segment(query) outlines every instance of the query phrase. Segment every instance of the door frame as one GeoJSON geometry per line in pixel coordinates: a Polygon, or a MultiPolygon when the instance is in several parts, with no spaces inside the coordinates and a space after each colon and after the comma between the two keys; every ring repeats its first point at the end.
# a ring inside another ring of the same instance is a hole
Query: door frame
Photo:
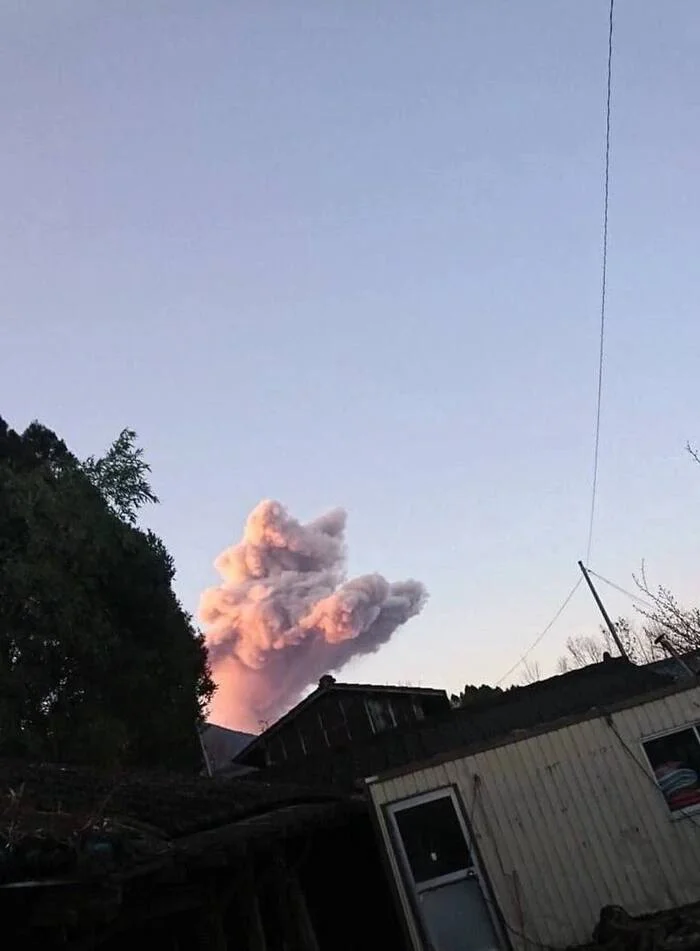
{"type": "Polygon", "coordinates": [[[476,842],[457,787],[453,782],[426,792],[413,794],[383,804],[382,809],[386,826],[405,890],[424,948],[434,948],[419,899],[421,894],[452,883],[470,878],[476,879],[498,942],[503,950],[512,948],[510,938],[488,877],[484,870],[479,848],[476,842]],[[395,816],[397,812],[425,803],[448,797],[452,802],[471,862],[470,866],[418,885],[414,879],[395,816]]]}

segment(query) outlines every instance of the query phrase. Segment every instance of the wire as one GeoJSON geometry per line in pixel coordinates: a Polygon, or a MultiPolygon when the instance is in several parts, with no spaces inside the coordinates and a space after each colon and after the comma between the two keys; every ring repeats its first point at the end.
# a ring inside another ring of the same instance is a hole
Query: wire
{"type": "Polygon", "coordinates": [[[625,595],[634,601],[643,605],[650,611],[656,612],[654,616],[647,615],[640,609],[640,613],[651,621],[665,628],[673,633],[679,634],[679,625],[681,632],[684,625],[688,632],[694,636],[700,634],[700,629],[691,622],[680,617],[675,622],[667,620],[663,615],[664,611],[662,607],[638,596],[617,585],[600,575],[590,569],[586,569],[594,576],[616,590],[625,595]]]}
{"type": "MultiPolygon", "coordinates": [[[[624,751],[644,774],[648,782],[655,788],[656,792],[660,795],[667,806],[668,804],[664,794],[656,780],[650,773],[644,764],[638,758],[618,730],[611,714],[608,714],[605,718],[608,725],[618,740],[624,751]]],[[[693,825],[700,828],[700,823],[694,814],[687,811],[687,809],[678,810],[684,818],[690,819],[693,825]]]]}
{"type": "Polygon", "coordinates": [[[605,347],[608,235],[610,163],[612,67],[613,47],[614,0],[610,0],[609,13],[606,106],[605,159],[604,168],[604,199],[603,208],[601,296],[600,311],[600,332],[594,450],[594,456],[588,536],[586,554],[586,561],[590,561],[594,525],[598,482],[600,435],[605,347]]]}
{"type": "MultiPolygon", "coordinates": [[[[505,917],[502,910],[492,899],[483,886],[481,892],[482,898],[491,909],[495,917],[507,931],[533,947],[539,948],[543,951],[555,951],[552,946],[543,943],[527,934],[521,929],[516,929],[505,917]]],[[[515,886],[517,873],[515,868],[511,876],[506,870],[496,837],[491,826],[486,812],[482,807],[483,824],[494,850],[504,879],[512,881],[515,886]]],[[[466,816],[468,828],[471,834],[474,834],[477,810],[480,803],[480,793],[482,782],[479,774],[473,774],[473,792],[471,804],[466,816]]],[[[515,898],[522,917],[522,909],[519,897],[515,898]]]]}
{"type": "Polygon", "coordinates": [[[628,597],[633,601],[641,604],[653,610],[655,607],[651,602],[625,589],[589,568],[587,568],[588,572],[595,577],[620,593],[628,597]]]}
{"type": "Polygon", "coordinates": [[[582,581],[580,576],[575,584],[559,607],[555,614],[549,622],[537,636],[529,647],[520,657],[515,664],[507,670],[505,674],[497,681],[497,686],[501,684],[509,675],[518,668],[532,651],[536,648],[556,622],[564,611],[576,592],[582,581]]]}
{"type": "MultiPolygon", "coordinates": [[[[602,261],[600,315],[600,332],[594,450],[594,457],[586,561],[590,560],[594,527],[598,480],[601,419],[605,347],[606,310],[609,203],[611,125],[612,72],[613,46],[614,0],[609,2],[606,101],[603,220],[602,231],[602,261]]],[[[517,669],[541,641],[561,615],[578,588],[582,580],[580,577],[550,622],[535,639],[531,645],[512,667],[497,682],[498,686],[513,672],[517,669]]]]}

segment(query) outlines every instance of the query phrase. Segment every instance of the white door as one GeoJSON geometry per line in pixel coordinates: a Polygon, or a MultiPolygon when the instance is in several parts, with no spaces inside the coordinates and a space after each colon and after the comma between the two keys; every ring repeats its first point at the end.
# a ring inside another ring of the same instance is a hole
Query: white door
{"type": "Polygon", "coordinates": [[[408,886],[411,891],[430,946],[435,951],[493,951],[501,948],[494,910],[487,896],[469,842],[468,834],[453,789],[447,788],[395,803],[388,807],[393,837],[408,886]]]}

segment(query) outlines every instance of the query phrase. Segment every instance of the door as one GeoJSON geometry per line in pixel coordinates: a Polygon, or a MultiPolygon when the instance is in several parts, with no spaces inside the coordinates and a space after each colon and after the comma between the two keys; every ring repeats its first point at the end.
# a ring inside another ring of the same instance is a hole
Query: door
{"type": "Polygon", "coordinates": [[[407,884],[413,895],[430,947],[436,951],[493,951],[502,948],[493,908],[487,896],[469,842],[466,826],[458,808],[454,790],[450,788],[425,794],[388,806],[392,835],[407,884]]]}

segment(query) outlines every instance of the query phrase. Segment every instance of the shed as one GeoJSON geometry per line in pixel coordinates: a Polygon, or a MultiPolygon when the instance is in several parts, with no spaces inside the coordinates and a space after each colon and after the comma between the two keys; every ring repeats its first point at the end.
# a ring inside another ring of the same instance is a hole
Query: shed
{"type": "Polygon", "coordinates": [[[623,661],[611,661],[613,668],[602,664],[525,689],[515,706],[504,700],[472,712],[472,735],[464,744],[368,778],[368,788],[412,947],[417,951],[436,945],[443,951],[461,949],[563,947],[589,942],[603,906],[619,905],[635,916],[700,901],[700,688],[695,681],[675,684],[623,661]]]}

